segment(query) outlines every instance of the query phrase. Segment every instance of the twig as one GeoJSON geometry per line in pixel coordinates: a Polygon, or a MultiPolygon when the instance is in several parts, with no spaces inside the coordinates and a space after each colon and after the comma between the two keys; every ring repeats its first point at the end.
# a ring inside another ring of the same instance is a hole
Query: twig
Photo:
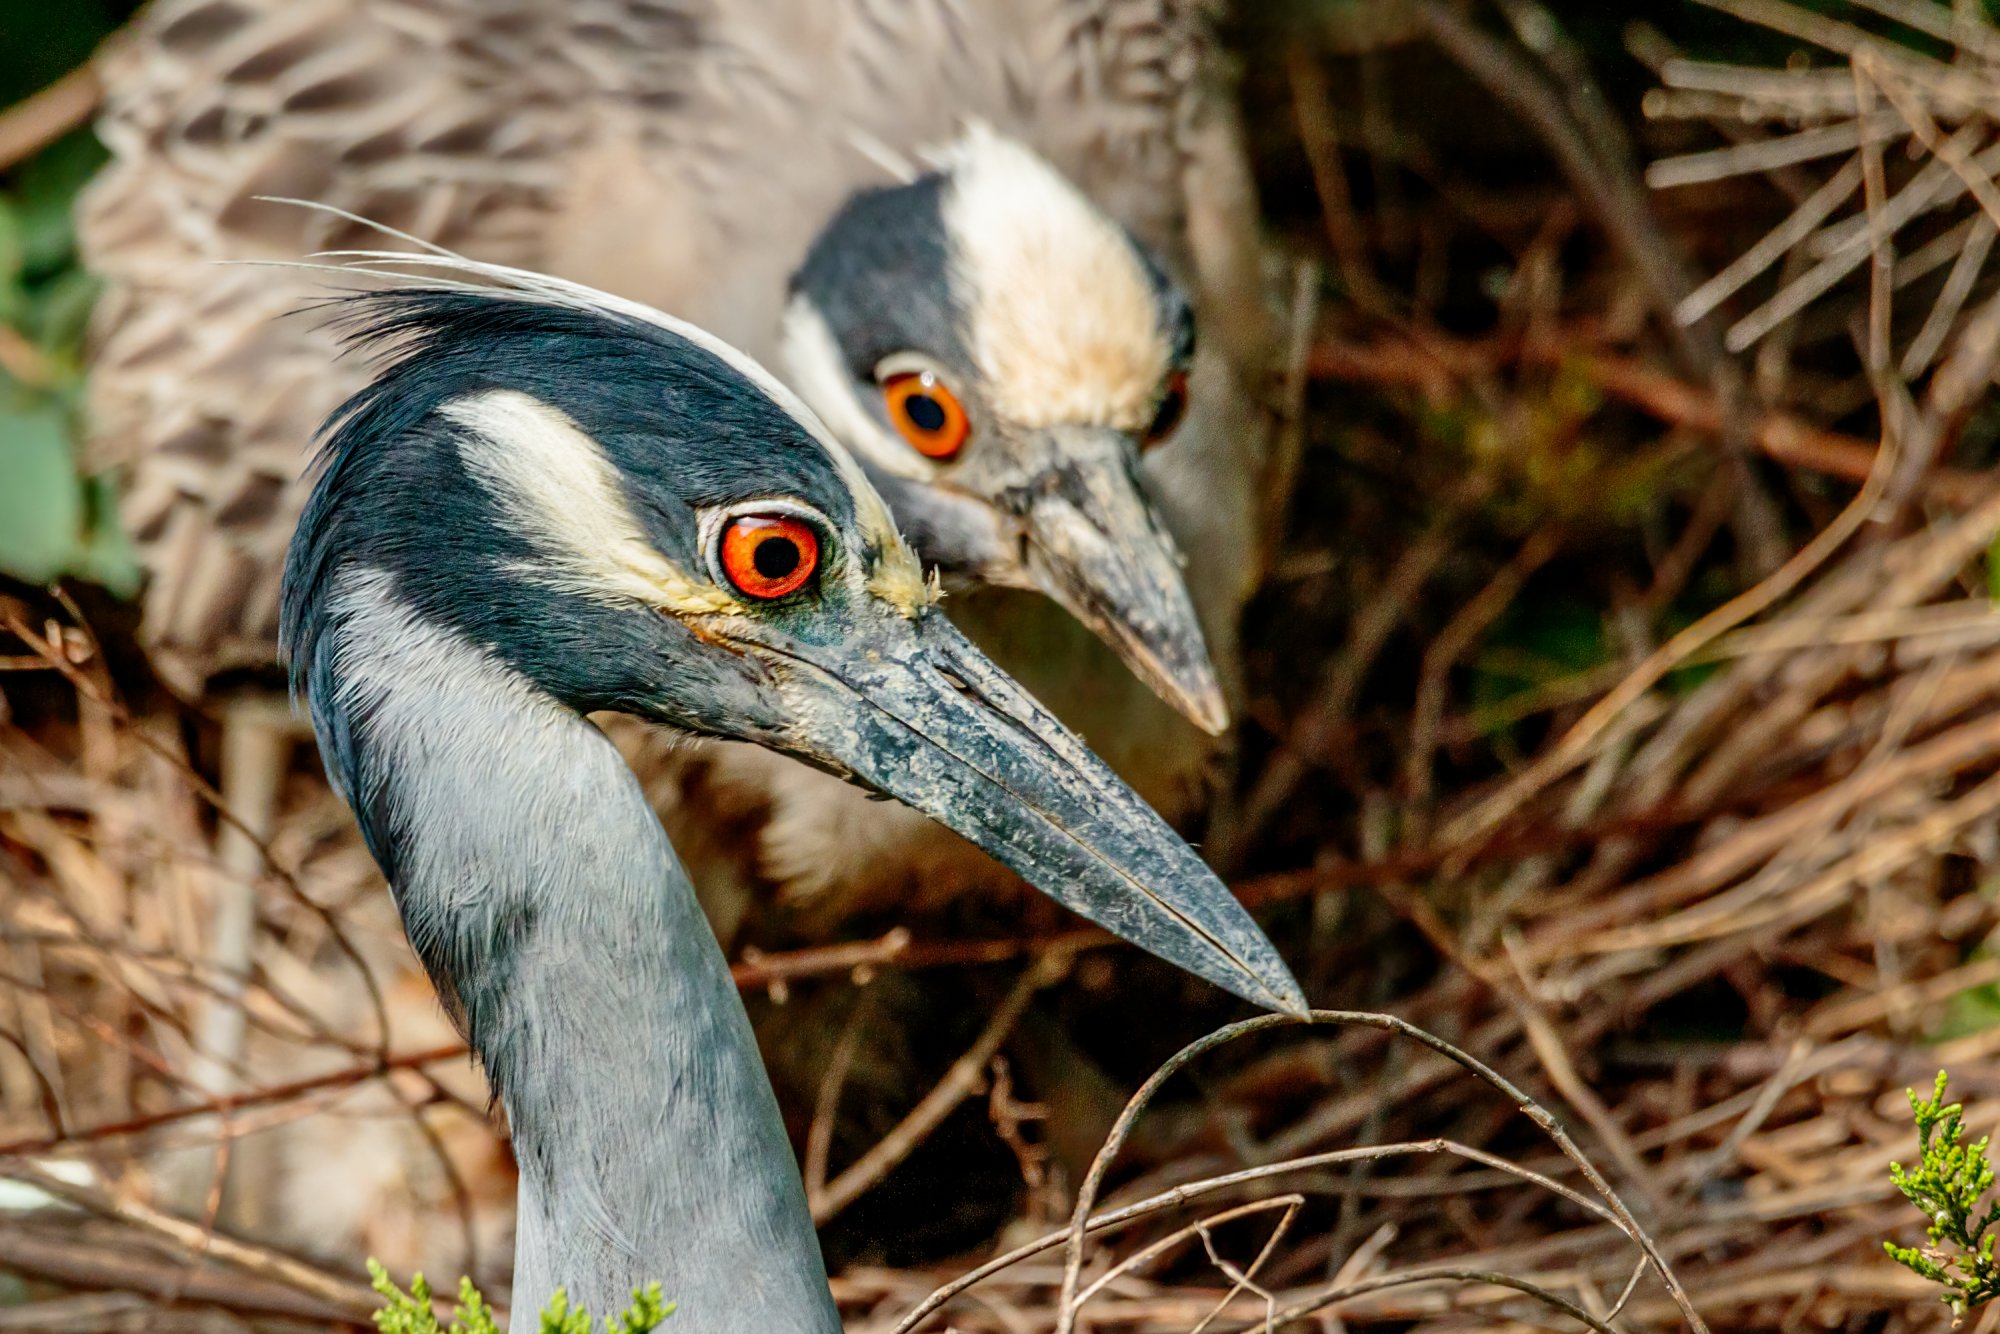
{"type": "Polygon", "coordinates": [[[1833,212],[1844,204],[1862,184],[1862,168],[1858,157],[1851,160],[1794,210],[1786,219],[1726,267],[1686,297],[1675,309],[1675,318],[1686,325],[1700,321],[1723,302],[1810,236],[1833,212]]]}
{"type": "MultiPolygon", "coordinates": [[[[0,1268],[29,1278],[89,1291],[109,1290],[142,1294],[153,1299],[210,1305],[237,1312],[341,1324],[359,1323],[368,1312],[346,1302],[329,1302],[284,1284],[249,1277],[243,1274],[152,1259],[124,1240],[117,1244],[41,1236],[23,1226],[0,1227],[0,1268]]],[[[117,1323],[102,1328],[125,1328],[117,1323]]]]}
{"type": "Polygon", "coordinates": [[[1377,311],[1387,312],[1392,306],[1370,268],[1366,235],[1355,214],[1324,71],[1319,55],[1295,43],[1286,49],[1285,62],[1301,144],[1306,153],[1328,238],[1342,280],[1352,298],[1377,311]]]}
{"type": "MultiPolygon", "coordinates": [[[[1378,384],[1408,385],[1429,391],[1437,387],[1441,376],[1483,374],[1508,361],[1568,369],[1585,375],[1599,389],[1665,423],[1721,437],[1725,425],[1722,405],[1714,394],[1632,358],[1590,346],[1587,330],[1560,339],[1528,343],[1454,341],[1433,333],[1420,350],[1392,337],[1366,344],[1323,339],[1314,350],[1312,372],[1318,377],[1378,384]]],[[[1750,442],[1774,461],[1855,482],[1866,481],[1879,449],[1874,443],[1823,429],[1782,413],[1769,411],[1748,422],[1750,442]]],[[[1926,494],[1942,503],[1963,507],[1985,497],[1991,484],[1986,474],[1964,471],[1935,471],[1926,481],[1926,494]]]]}
{"type": "MultiPolygon", "coordinates": [[[[1412,717],[1409,748],[1404,767],[1404,781],[1415,819],[1431,804],[1434,760],[1452,669],[1513,602],[1528,578],[1559,551],[1564,537],[1558,527],[1539,528],[1489,582],[1455,614],[1424,651],[1412,717]]],[[[1422,843],[1421,830],[1411,840],[1422,843]]]]}
{"type": "MultiPolygon", "coordinates": [[[[1427,1283],[1481,1283],[1519,1291],[1563,1312],[1598,1334],[1620,1334],[1613,1326],[1599,1320],[1577,1304],[1537,1284],[1494,1271],[1451,1267],[1435,1267],[1366,1279],[1336,1288],[1278,1312],[1273,1323],[1280,1324],[1300,1319],[1351,1298],[1396,1287],[1427,1283]]],[[[1697,1319],[1696,1328],[1703,1328],[1697,1319]]]]}
{"type": "Polygon", "coordinates": [[[1056,1334],[1072,1334],[1077,1313],[1073,1304],[1078,1287],[1090,1214],[1107,1172],[1140,1115],[1165,1082],[1198,1056],[1245,1035],[1295,1023],[1327,1024],[1364,1027],[1409,1037],[1463,1068],[1506,1097],[1555,1142],[1619,1219],[1621,1229],[1644,1251],[1696,1334],[1707,1334],[1707,1328],[1656,1245],[1587,1157],[1583,1155],[1552,1115],[1505,1078],[1465,1051],[1395,1016],[1365,1012],[1317,1010],[1304,1020],[1282,1015],[1269,1015],[1231,1025],[1187,1045],[1149,1078],[1133,1096],[1092,1165],[1079,1192],[1070,1227],[1056,1334]]]}
{"type": "MultiPolygon", "coordinates": [[[[1281,1236],[1304,1199],[1304,1195],[1290,1194],[1252,1202],[1229,1209],[1176,1230],[1122,1259],[1093,1281],[1077,1298],[1079,1305],[1089,1300],[1125,1274],[1164,1254],[1184,1241],[1192,1239],[1208,1227],[1276,1209],[1286,1211],[1278,1226],[1277,1233],[1281,1236]]],[[[1239,1288],[1231,1291],[1230,1298],[1235,1296],[1239,1288]]]]}
{"type": "MultiPolygon", "coordinates": [[[[1906,136],[1909,128],[1895,113],[1878,111],[1844,124],[1803,131],[1789,136],[1757,140],[1720,149],[1703,151],[1654,162],[1646,173],[1647,184],[1658,190],[1710,183],[1743,175],[1762,173],[1855,150],[1865,144],[1876,145],[1906,136]]],[[[1692,296],[1683,302],[1680,312],[1683,322],[1689,322],[1684,312],[1695,302],[1692,296]]]]}
{"type": "Polygon", "coordinates": [[[754,947],[744,947],[739,962],[732,966],[732,976],[740,990],[774,986],[788,981],[844,972],[857,972],[902,961],[911,944],[911,936],[907,928],[896,927],[874,940],[833,944],[780,953],[768,953],[754,947]]]}
{"type": "Polygon", "coordinates": [[[187,1251],[211,1257],[254,1276],[284,1285],[365,1319],[380,1305],[368,1288],[272,1250],[239,1241],[135,1201],[117,1199],[90,1188],[73,1184],[18,1159],[0,1166],[0,1175],[25,1182],[55,1197],[102,1216],[130,1225],[166,1240],[187,1251]]]}
{"type": "Polygon", "coordinates": [[[1465,20],[1456,8],[1439,0],[1424,0],[1418,8],[1438,45],[1493,95],[1532,126],[1555,157],[1562,172],[1639,275],[1664,327],[1688,369],[1708,379],[1717,375],[1723,363],[1719,351],[1706,337],[1675,321],[1673,311],[1694,285],[1678,254],[1660,233],[1636,183],[1614,163],[1594,152],[1541,76],[1504,45],[1465,20]]]}
{"type": "MultiPolygon", "coordinates": [[[[1433,1139],[1357,1147],[1295,1157],[1177,1185],[1132,1203],[1091,1216],[1086,1230],[1092,1235],[1115,1230],[1146,1216],[1242,1185],[1321,1168],[1382,1161],[1399,1156],[1435,1154],[1454,1156],[1492,1168],[1497,1175],[1514,1177],[1554,1193],[1622,1232],[1624,1226],[1616,1214],[1597,1201],[1541,1173],[1456,1141],[1433,1139]]],[[[956,1296],[1021,1261],[1066,1243],[1072,1235],[1068,1227],[1024,1244],[974,1268],[934,1291],[900,1320],[894,1334],[908,1334],[956,1296]]]]}
{"type": "Polygon", "coordinates": [[[1291,312],[1292,317],[1280,403],[1282,415],[1276,431],[1262,489],[1259,529],[1262,545],[1260,559],[1267,576],[1282,546],[1301,462],[1305,450],[1308,425],[1306,398],[1311,385],[1310,356],[1318,321],[1320,293],[1320,266],[1303,260],[1295,268],[1291,312]]]}
{"type": "Polygon", "coordinates": [[[1366,677],[1390,635],[1450,549],[1458,507],[1483,490],[1488,479],[1477,477],[1454,498],[1453,512],[1433,522],[1429,530],[1399,558],[1386,577],[1383,588],[1355,618],[1340,654],[1327,666],[1314,693],[1245,800],[1231,828],[1210,834],[1209,853],[1215,863],[1226,868],[1235,865],[1246,848],[1255,843],[1331,746],[1366,677]]]}
{"type": "MultiPolygon", "coordinates": [[[[1690,655],[1724,633],[1775,605],[1807,579],[1867,521],[1888,479],[1890,452],[1881,451],[1867,482],[1833,522],[1771,576],[1672,637],[1572,726],[1557,744],[1503,786],[1500,790],[1448,826],[1446,836],[1459,842],[1490,830],[1512,815],[1526,801],[1575,766],[1623,710],[1633,704],[1690,655]]],[[[1979,511],[2000,518],[2000,487],[1979,511]]]]}
{"type": "Polygon", "coordinates": [[[868,1012],[873,992],[863,989],[854,999],[851,1011],[831,1056],[820,1088],[808,1134],[803,1162],[803,1176],[808,1202],[819,1201],[825,1190],[829,1155],[840,1096],[859,1048],[863,1021],[868,1012]]]}
{"type": "Polygon", "coordinates": [[[1642,1159],[1602,1099],[1578,1075],[1559,1034],[1531,998],[1508,987],[1511,1001],[1532,1049],[1555,1088],[1597,1134],[1627,1177],[1638,1187],[1656,1214],[1665,1200],[1653,1171],[1642,1159]]]}
{"type": "Polygon", "coordinates": [[[937,1127],[964,1099],[976,1091],[991,1058],[1006,1039],[1035,993],[1066,975],[1073,956],[1062,950],[1043,955],[1023,974],[972,1045],[907,1116],[864,1155],[836,1176],[815,1199],[809,1201],[815,1222],[824,1224],[883,1178],[937,1127]]]}
{"type": "Polygon", "coordinates": [[[0,171],[6,170],[32,156],[63,135],[87,122],[102,100],[104,88],[94,65],[86,63],[36,94],[0,113],[0,171]]]}
{"type": "MultiPolygon", "coordinates": [[[[13,599],[0,598],[0,623],[50,663],[84,699],[104,708],[114,721],[127,727],[140,746],[169,763],[211,809],[219,822],[237,831],[261,856],[268,871],[291,899],[325,926],[331,941],[353,970],[368,999],[378,1041],[386,1041],[390,1028],[386,1002],[361,954],[332,912],[303,891],[296,878],[273,861],[268,844],[229,808],[219,792],[180,755],[141,728],[130,728],[131,712],[99,682],[77,668],[60,646],[38,634],[25,618],[24,607],[13,599]]],[[[72,618],[75,628],[87,637],[94,659],[102,661],[102,651],[76,603],[59,585],[53,593],[72,618]]]]}

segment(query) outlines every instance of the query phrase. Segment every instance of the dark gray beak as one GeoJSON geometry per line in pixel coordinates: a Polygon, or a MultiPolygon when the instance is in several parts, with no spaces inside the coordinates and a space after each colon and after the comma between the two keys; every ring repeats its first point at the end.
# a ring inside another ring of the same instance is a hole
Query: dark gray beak
{"type": "Polygon", "coordinates": [[[1027,579],[1105,641],[1156,693],[1210,735],[1219,735],[1229,725],[1228,709],[1182,574],[1182,561],[1170,535],[1161,526],[1131,472],[1130,443],[1118,432],[1063,426],[1049,432],[1049,448],[1033,452],[1059,461],[1014,495],[1024,527],[1027,579]]]}
{"type": "Polygon", "coordinates": [[[873,622],[835,644],[773,641],[757,636],[785,707],[777,743],[800,757],[904,802],[962,835],[1058,902],[1161,958],[1267,1009],[1303,1014],[1306,1001],[1283,961],[1245,909],[1185,842],[1092,752],[977,650],[940,614],[909,621],[879,603],[866,613],[873,622]]]}

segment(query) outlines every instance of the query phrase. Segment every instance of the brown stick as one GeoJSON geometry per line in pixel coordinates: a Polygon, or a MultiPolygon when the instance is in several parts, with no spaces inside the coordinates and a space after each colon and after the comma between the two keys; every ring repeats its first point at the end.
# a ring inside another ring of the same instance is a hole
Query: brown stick
{"type": "Polygon", "coordinates": [[[367,1286],[276,1251],[220,1235],[211,1229],[132,1200],[119,1199],[99,1191],[65,1181],[27,1163],[18,1162],[5,1166],[3,1174],[94,1214],[137,1228],[198,1256],[206,1256],[268,1282],[284,1286],[361,1317],[370,1315],[380,1304],[367,1286]]]}
{"type": "Polygon", "coordinates": [[[207,1267],[191,1269],[184,1264],[151,1259],[128,1243],[94,1242],[83,1237],[55,1239],[16,1225],[0,1229],[0,1268],[27,1277],[86,1291],[110,1290],[142,1294],[168,1304],[210,1305],[237,1312],[347,1325],[361,1325],[368,1309],[324,1301],[290,1287],[207,1267]]]}
{"type": "Polygon", "coordinates": [[[1086,1231],[1109,1167],[1123,1147],[1135,1123],[1162,1085],[1196,1058],[1249,1033],[1299,1022],[1368,1028],[1409,1038],[1451,1061],[1503,1095],[1547,1136],[1582,1174],[1600,1200],[1617,1216],[1619,1229],[1638,1246],[1696,1334],[1708,1334],[1708,1328],[1657,1245],[1587,1156],[1582,1153],[1557,1119],[1505,1077],[1468,1052],[1396,1016],[1371,1012],[1315,1010],[1306,1018],[1271,1014],[1229,1025],[1187,1045],[1152,1075],[1132,1096],[1080,1187],[1069,1228],[1056,1334],[1069,1334],[1074,1326],[1086,1231]]]}
{"type": "Polygon", "coordinates": [[[910,1113],[862,1157],[849,1166],[810,1201],[814,1222],[824,1224],[874,1185],[899,1163],[977,1088],[987,1066],[1036,993],[1066,974],[1072,956],[1065,950],[1044,955],[1024,973],[973,1044],[910,1113]]]}
{"type": "MultiPolygon", "coordinates": [[[[1568,339],[1522,342],[1453,340],[1431,332],[1420,348],[1394,335],[1366,343],[1324,340],[1316,346],[1310,366],[1315,378],[1381,385],[1403,385],[1436,395],[1455,379],[1490,373],[1509,363],[1579,370],[1605,393],[1661,422],[1720,438],[1726,425],[1721,403],[1712,392],[1649,366],[1636,358],[1580,346],[1568,339]]],[[[1750,423],[1749,438],[1759,451],[1779,463],[1857,483],[1865,481],[1874,463],[1876,445],[1863,439],[1820,428],[1781,412],[1767,412],[1750,423]]],[[[1941,469],[1927,479],[1925,490],[1933,499],[1957,508],[1974,504],[1988,481],[1982,473],[1941,469]]]]}
{"type": "Polygon", "coordinates": [[[32,156],[63,135],[87,122],[102,100],[104,88],[93,64],[85,64],[46,88],[0,114],[0,172],[32,156]]]}
{"type": "Polygon", "coordinates": [[[59,1135],[17,1140],[0,1145],[0,1159],[33,1156],[69,1146],[145,1133],[191,1119],[234,1112],[298,1100],[320,1092],[352,1086],[397,1070],[414,1069],[468,1055],[464,1044],[451,1044],[362,1063],[318,1076],[206,1100],[173,1109],[59,1135]]]}

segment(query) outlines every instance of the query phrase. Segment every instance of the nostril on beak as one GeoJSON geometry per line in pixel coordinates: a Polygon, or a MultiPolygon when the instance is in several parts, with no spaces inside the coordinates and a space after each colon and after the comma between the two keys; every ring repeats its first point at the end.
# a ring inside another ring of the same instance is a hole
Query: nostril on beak
{"type": "Polygon", "coordinates": [[[936,670],[959,694],[975,702],[982,702],[972,686],[948,666],[936,663],[936,670]]]}

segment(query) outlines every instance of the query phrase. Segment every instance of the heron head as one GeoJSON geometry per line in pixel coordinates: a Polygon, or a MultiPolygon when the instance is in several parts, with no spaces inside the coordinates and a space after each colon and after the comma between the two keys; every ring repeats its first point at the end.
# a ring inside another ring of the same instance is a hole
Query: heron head
{"type": "Polygon", "coordinates": [[[450,284],[349,297],[343,317],[352,340],[385,356],[385,369],[335,418],[287,566],[284,635],[295,674],[309,683],[324,747],[337,769],[343,734],[366,721],[321,716],[321,695],[339,696],[342,659],[370,646],[341,632],[342,588],[358,579],[389,590],[405,613],[577,711],[624,710],[690,733],[765,745],[903,801],[954,829],[1062,903],[1168,960],[1266,1007],[1300,1009],[1298,988],[1256,924],[1196,856],[1119,778],[937,614],[935,592],[865,474],[798,400],[739,352],[658,312],[538,276],[478,267],[511,291],[450,284]]]}
{"type": "Polygon", "coordinates": [[[823,230],[794,279],[783,334],[783,356],[799,392],[864,463],[920,552],[950,577],[1044,591],[1099,635],[1166,700],[1211,734],[1227,726],[1227,708],[1183,577],[1181,556],[1147,496],[1141,455],[1172,440],[1185,412],[1194,338],[1189,302],[1137,242],[1040,158],[1012,140],[975,127],[928,176],[854,196],[823,230]]]}

